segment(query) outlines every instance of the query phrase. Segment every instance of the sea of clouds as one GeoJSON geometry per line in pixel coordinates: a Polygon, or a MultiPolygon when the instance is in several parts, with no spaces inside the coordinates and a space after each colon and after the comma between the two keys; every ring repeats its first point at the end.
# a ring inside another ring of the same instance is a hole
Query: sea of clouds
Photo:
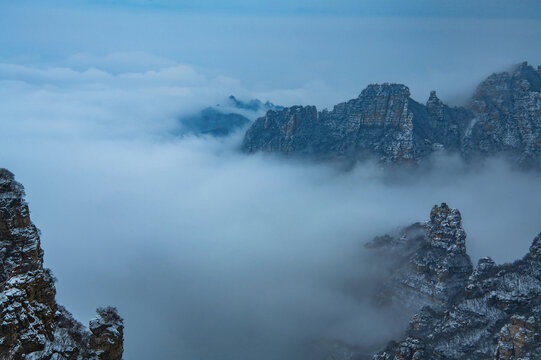
{"type": "Polygon", "coordinates": [[[239,151],[243,131],[224,139],[172,136],[180,116],[223,101],[231,93],[246,100],[263,95],[245,88],[239,80],[171,61],[138,54],[113,54],[103,59],[81,54],[68,59],[63,67],[36,66],[0,63],[0,165],[11,170],[25,187],[33,221],[41,230],[46,264],[57,276],[58,301],[87,323],[97,305],[116,305],[126,322],[125,359],[301,359],[304,346],[314,340],[336,339],[353,344],[372,345],[399,335],[407,317],[379,310],[362,293],[364,283],[367,290],[365,241],[413,222],[427,220],[432,206],[443,201],[461,210],[468,238],[467,246],[473,260],[490,255],[498,262],[511,261],[525,255],[533,237],[540,232],[541,197],[538,174],[514,172],[503,160],[494,159],[470,169],[453,157],[440,157],[429,170],[388,172],[371,162],[360,163],[348,172],[328,164],[317,164],[261,154],[247,155],[239,151]],[[123,62],[143,65],[121,72],[123,62]],[[354,295],[347,284],[358,284],[354,295]],[[90,60],[96,67],[81,66],[90,60]]]}

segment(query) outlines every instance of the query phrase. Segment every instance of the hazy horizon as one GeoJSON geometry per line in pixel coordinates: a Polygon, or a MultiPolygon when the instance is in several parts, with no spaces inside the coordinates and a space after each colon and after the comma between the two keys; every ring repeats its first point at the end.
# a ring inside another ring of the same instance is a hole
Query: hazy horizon
{"type": "Polygon", "coordinates": [[[484,1],[478,3],[464,2],[438,6],[424,0],[404,7],[399,0],[385,5],[371,1],[362,2],[342,1],[331,6],[325,2],[260,2],[256,4],[246,1],[221,2],[213,1],[188,2],[162,1],[95,1],[52,1],[48,6],[32,1],[0,4],[0,31],[8,36],[0,37],[0,62],[40,69],[66,68],[81,72],[97,69],[115,75],[133,72],[146,72],[186,65],[197,73],[230,81],[222,90],[246,98],[256,97],[287,106],[297,104],[327,107],[357,96],[369,83],[398,82],[409,86],[415,100],[424,104],[431,90],[436,90],[443,100],[452,104],[463,103],[481,80],[493,72],[502,71],[525,60],[536,66],[541,64],[541,48],[532,46],[541,35],[541,17],[534,10],[540,6],[532,1],[522,7],[484,1]]]}

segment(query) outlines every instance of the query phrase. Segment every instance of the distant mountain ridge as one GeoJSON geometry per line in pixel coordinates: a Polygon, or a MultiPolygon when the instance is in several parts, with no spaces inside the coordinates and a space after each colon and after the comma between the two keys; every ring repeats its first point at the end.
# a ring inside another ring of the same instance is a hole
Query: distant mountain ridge
{"type": "Polygon", "coordinates": [[[284,107],[273,104],[269,100],[264,103],[257,99],[251,99],[250,101],[246,102],[239,100],[231,94],[228,98],[228,103],[239,109],[242,109],[254,111],[280,110],[284,107]]]}
{"type": "Polygon", "coordinates": [[[181,127],[179,133],[183,134],[202,135],[209,135],[217,137],[227,136],[251,123],[254,118],[269,110],[280,110],[283,108],[273,104],[268,101],[264,103],[257,99],[252,99],[246,102],[240,100],[231,94],[227,99],[224,105],[218,105],[211,107],[206,107],[196,114],[180,118],[181,127]]]}
{"type": "Polygon", "coordinates": [[[540,167],[541,145],[541,66],[536,69],[524,62],[511,71],[491,75],[479,85],[469,104],[464,107],[451,107],[444,104],[433,90],[426,104],[421,104],[412,99],[408,88],[401,84],[371,84],[356,98],[334,106],[333,110],[317,111],[316,106],[293,106],[278,110],[271,110],[264,116],[256,120],[246,132],[242,146],[243,152],[252,153],[261,151],[320,160],[341,160],[352,161],[372,157],[389,164],[420,163],[434,152],[443,151],[460,154],[466,160],[498,155],[510,157],[518,166],[527,168],[540,167]]]}

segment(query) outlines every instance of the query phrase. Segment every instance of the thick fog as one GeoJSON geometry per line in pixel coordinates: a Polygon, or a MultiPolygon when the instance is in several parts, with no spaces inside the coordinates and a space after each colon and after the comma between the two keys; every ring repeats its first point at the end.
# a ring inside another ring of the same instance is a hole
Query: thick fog
{"type": "Polygon", "coordinates": [[[374,237],[427,218],[433,205],[444,201],[461,210],[467,235],[467,248],[474,261],[487,255],[502,263],[524,256],[534,236],[541,231],[539,174],[513,172],[503,160],[493,159],[472,169],[453,156],[437,158],[429,170],[387,172],[372,162],[360,163],[347,171],[328,164],[316,164],[266,155],[246,155],[239,152],[242,130],[228,138],[176,137],[180,118],[224,101],[231,94],[242,100],[257,98],[280,105],[315,104],[321,109],[357,96],[369,82],[400,82],[409,86],[415,101],[425,102],[431,89],[449,104],[463,104],[483,77],[522,61],[541,65],[541,22],[536,1],[523,1],[521,6],[486,1],[439,4],[423,0],[415,3],[368,1],[283,1],[55,0],[43,2],[24,0],[0,3],[0,146],[0,166],[10,169],[26,189],[32,220],[41,230],[45,261],[57,278],[57,300],[86,324],[98,306],[115,305],[125,320],[125,359],[244,360],[313,359],[323,343],[337,341],[371,347],[399,336],[410,315],[401,309],[380,309],[370,300],[377,273],[363,244],[374,237]]]}
{"type": "Polygon", "coordinates": [[[224,139],[188,137],[176,138],[170,135],[181,115],[221,101],[229,94],[254,95],[237,80],[169,62],[150,71],[115,72],[93,69],[81,71],[69,67],[57,68],[2,64],[0,88],[0,160],[25,186],[33,220],[41,230],[46,263],[58,278],[58,302],[66,306],[80,320],[87,323],[98,305],[117,306],[126,323],[125,359],[301,359],[308,345],[319,340],[340,340],[351,344],[372,345],[399,335],[408,315],[379,310],[369,301],[370,275],[364,243],[375,236],[418,221],[427,220],[432,206],[443,201],[461,210],[468,235],[467,248],[475,262],[481,256],[491,256],[498,262],[511,261],[525,255],[534,236],[540,231],[541,197],[538,174],[516,173],[498,159],[469,170],[456,157],[440,158],[430,171],[388,173],[372,163],[361,163],[347,172],[329,165],[305,163],[266,155],[246,155],[238,152],[243,132],[224,139]]]}

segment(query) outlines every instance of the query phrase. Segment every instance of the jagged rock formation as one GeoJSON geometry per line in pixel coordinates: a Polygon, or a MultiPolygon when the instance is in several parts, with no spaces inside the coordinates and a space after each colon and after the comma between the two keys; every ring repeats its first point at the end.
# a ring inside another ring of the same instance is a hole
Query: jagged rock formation
{"type": "Polygon", "coordinates": [[[525,63],[521,63],[513,72],[493,74],[479,85],[474,95],[470,106],[474,114],[474,118],[466,133],[462,150],[466,157],[484,156],[496,153],[504,153],[515,158],[524,167],[539,166],[541,150],[541,65],[537,70],[525,63]]]}
{"type": "Polygon", "coordinates": [[[386,349],[375,355],[373,360],[402,360],[463,359],[532,360],[541,358],[541,234],[535,238],[528,254],[522,259],[511,264],[497,265],[489,258],[480,259],[474,270],[465,250],[465,233],[461,225],[460,212],[443,204],[432,209],[429,222],[408,227],[398,236],[377,237],[367,246],[388,255],[398,256],[398,264],[383,287],[382,297],[390,301],[400,301],[411,308],[417,306],[419,310],[413,317],[401,343],[390,342],[386,349]]]}
{"type": "Polygon", "coordinates": [[[122,321],[114,308],[98,309],[98,319],[91,321],[91,333],[75,320],[67,310],[55,302],[56,289],[51,271],[43,267],[43,251],[40,246],[39,230],[31,223],[28,206],[24,199],[24,190],[21,184],[15,181],[13,174],[4,169],[0,169],[0,311],[2,321],[0,325],[0,359],[101,359],[120,360],[122,355],[123,339],[123,328],[122,321]],[[106,324],[105,328],[99,324],[106,324]]]}
{"type": "Polygon", "coordinates": [[[258,99],[252,99],[247,102],[237,99],[234,95],[230,95],[227,100],[227,104],[236,108],[241,109],[255,111],[281,110],[283,107],[272,103],[268,101],[264,103],[258,99]]]}
{"type": "Polygon", "coordinates": [[[524,63],[512,72],[492,75],[479,86],[469,105],[463,108],[446,106],[432,91],[426,104],[422,105],[410,98],[409,90],[405,85],[393,84],[370,85],[355,99],[336,105],[332,111],[324,110],[320,112],[313,106],[295,106],[279,110],[271,110],[263,117],[256,120],[246,133],[241,150],[250,153],[260,151],[273,152],[322,160],[339,160],[354,161],[368,157],[375,157],[383,163],[418,163],[434,152],[442,150],[459,153],[467,159],[505,154],[511,157],[519,166],[530,167],[538,166],[541,153],[541,69],[536,70],[524,63]]]}
{"type": "Polygon", "coordinates": [[[379,295],[382,303],[389,302],[402,304],[411,309],[418,310],[421,306],[426,304],[443,305],[448,303],[463,291],[464,284],[473,270],[473,266],[469,257],[466,253],[465,242],[466,235],[461,223],[461,215],[458,210],[449,208],[444,202],[441,206],[434,206],[430,215],[430,221],[425,224],[415,224],[405,229],[397,239],[389,236],[377,238],[366,246],[380,251],[378,258],[393,259],[392,270],[379,295]]]}
{"type": "Polygon", "coordinates": [[[111,307],[97,308],[97,317],[90,321],[89,327],[91,332],[90,343],[91,348],[95,349],[99,359],[102,360],[121,360],[123,351],[123,328],[122,321],[115,308],[111,307]]]}
{"type": "MultiPolygon", "coordinates": [[[[465,128],[466,124],[460,122],[460,117],[455,115],[456,111],[442,104],[437,104],[434,93],[430,111],[410,98],[409,90],[406,86],[397,84],[369,85],[356,99],[336,105],[332,111],[317,112],[314,106],[296,106],[279,111],[270,111],[262,118],[258,119],[246,133],[242,149],[247,152],[264,151],[308,156],[323,160],[336,159],[340,160],[355,159],[376,155],[381,161],[395,163],[414,162],[430,153],[439,143],[426,141],[426,137],[437,132],[437,126],[443,123],[448,129],[447,134],[465,128]]],[[[452,139],[450,134],[446,139],[435,137],[440,141],[444,141],[450,146],[456,148],[457,139],[452,139]]]]}

